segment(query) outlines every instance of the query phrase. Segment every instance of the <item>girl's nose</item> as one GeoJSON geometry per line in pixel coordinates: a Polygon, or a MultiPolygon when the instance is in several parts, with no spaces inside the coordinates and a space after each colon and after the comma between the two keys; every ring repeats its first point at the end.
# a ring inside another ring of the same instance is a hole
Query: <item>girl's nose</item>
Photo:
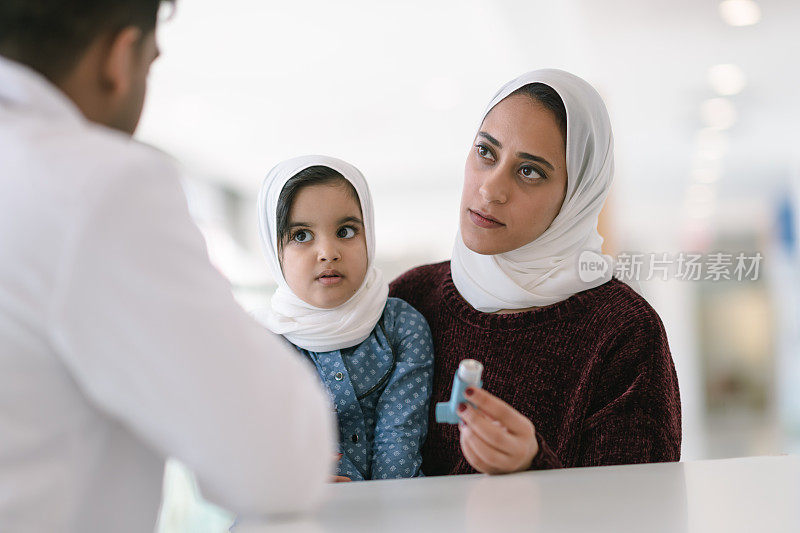
{"type": "Polygon", "coordinates": [[[507,202],[508,198],[508,187],[509,185],[505,169],[497,167],[486,172],[484,179],[479,189],[479,192],[483,200],[487,203],[498,203],[503,204],[507,202]]]}
{"type": "Polygon", "coordinates": [[[335,240],[331,239],[320,239],[317,252],[319,261],[337,261],[341,259],[341,254],[338,246],[335,240]]]}

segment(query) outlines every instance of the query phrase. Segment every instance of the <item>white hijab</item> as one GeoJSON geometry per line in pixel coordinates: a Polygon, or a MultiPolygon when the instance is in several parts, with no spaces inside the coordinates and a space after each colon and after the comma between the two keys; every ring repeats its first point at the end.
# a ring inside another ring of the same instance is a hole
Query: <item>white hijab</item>
{"type": "Polygon", "coordinates": [[[270,330],[285,337],[295,345],[310,351],[321,352],[337,350],[358,345],[369,336],[382,315],[388,295],[388,285],[379,269],[374,267],[375,238],[373,203],[367,183],[360,171],[350,164],[335,158],[314,155],[294,158],[278,164],[267,175],[262,185],[258,198],[259,229],[264,252],[271,272],[278,285],[277,290],[271,301],[271,308],[255,311],[255,316],[270,330]],[[325,166],[337,171],[352,184],[358,195],[362,212],[368,257],[368,266],[364,281],[356,293],[344,303],[333,309],[318,308],[307,303],[294,294],[284,278],[279,259],[277,231],[277,206],[280,193],[288,180],[304,169],[318,165],[325,166]]]}
{"type": "Polygon", "coordinates": [[[486,108],[481,122],[495,105],[521,87],[536,82],[546,84],[559,94],[564,103],[567,114],[566,160],[568,181],[566,195],[560,211],[547,230],[532,242],[512,251],[494,255],[481,255],[467,248],[459,231],[456,238],[451,265],[452,278],[459,292],[475,309],[484,312],[549,305],[566,299],[579,292],[599,286],[611,279],[613,262],[611,256],[601,254],[602,239],[597,230],[598,217],[611,184],[613,172],[613,140],[609,116],[600,95],[583,79],[561,70],[545,69],[523,74],[502,87],[486,108]],[[578,262],[588,258],[600,263],[602,273],[582,276],[593,279],[587,282],[580,278],[578,262]]]}

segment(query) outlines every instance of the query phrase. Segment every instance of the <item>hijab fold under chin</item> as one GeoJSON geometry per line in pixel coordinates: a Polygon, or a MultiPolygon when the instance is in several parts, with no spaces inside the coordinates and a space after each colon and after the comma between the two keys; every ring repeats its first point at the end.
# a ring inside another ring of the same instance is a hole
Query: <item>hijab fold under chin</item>
{"type": "Polygon", "coordinates": [[[549,86],[559,94],[567,111],[566,161],[567,165],[567,191],[560,211],[548,228],[535,240],[515,250],[495,255],[481,255],[467,248],[459,231],[455,243],[451,264],[452,277],[457,290],[478,311],[493,312],[504,309],[521,309],[557,303],[579,292],[599,286],[612,278],[613,259],[601,252],[602,239],[597,230],[598,217],[611,185],[614,167],[612,130],[606,108],[599,94],[584,80],[565,71],[545,69],[526,73],[503,86],[487,107],[481,122],[495,105],[521,87],[538,82],[549,86]],[[597,270],[579,271],[579,259],[584,252],[591,252],[583,256],[604,267],[597,270]]]}
{"type": "Polygon", "coordinates": [[[315,352],[331,351],[355,346],[367,339],[381,317],[388,297],[388,286],[380,270],[374,266],[375,239],[373,206],[369,189],[365,179],[359,170],[342,160],[325,156],[303,156],[282,162],[270,171],[263,182],[258,199],[259,230],[263,248],[271,273],[279,286],[268,307],[255,312],[255,317],[274,333],[283,335],[296,346],[315,352]],[[368,265],[364,281],[356,293],[347,301],[333,309],[318,308],[300,299],[289,287],[282,273],[279,256],[277,234],[277,207],[279,196],[286,182],[298,173],[312,166],[324,166],[337,171],[352,184],[358,195],[361,208],[367,249],[368,265]]]}

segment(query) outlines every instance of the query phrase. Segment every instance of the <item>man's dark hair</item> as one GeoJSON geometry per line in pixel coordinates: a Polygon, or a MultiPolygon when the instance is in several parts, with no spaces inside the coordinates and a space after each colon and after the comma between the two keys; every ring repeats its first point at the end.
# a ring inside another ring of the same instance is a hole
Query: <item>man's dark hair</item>
{"type": "Polygon", "coordinates": [[[542,105],[552,113],[566,144],[567,130],[567,114],[565,106],[561,97],[555,90],[546,84],[537,82],[525,85],[514,91],[511,95],[523,94],[528,96],[542,105]]]}
{"type": "MultiPolygon", "coordinates": [[[[88,47],[97,37],[106,33],[114,35],[125,27],[134,26],[140,28],[145,35],[155,28],[161,0],[0,0],[0,55],[24,64],[38,71],[55,84],[59,82],[73,70],[88,47]]],[[[170,4],[175,0],[165,0],[170,4]]]]}
{"type": "Polygon", "coordinates": [[[307,168],[299,172],[287,181],[280,193],[277,204],[276,217],[277,234],[279,251],[282,250],[283,244],[289,237],[289,214],[294,201],[300,190],[306,187],[314,185],[341,185],[347,187],[349,193],[360,207],[359,198],[357,192],[351,183],[339,172],[326,166],[316,165],[307,168]]]}

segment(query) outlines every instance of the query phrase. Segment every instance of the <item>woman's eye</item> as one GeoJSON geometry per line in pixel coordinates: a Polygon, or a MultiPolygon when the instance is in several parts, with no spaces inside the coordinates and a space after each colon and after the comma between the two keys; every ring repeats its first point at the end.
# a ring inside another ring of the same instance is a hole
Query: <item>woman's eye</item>
{"type": "Polygon", "coordinates": [[[337,231],[337,237],[344,239],[349,239],[355,236],[356,230],[352,227],[348,226],[344,226],[337,231]]]}
{"type": "Polygon", "coordinates": [[[476,152],[478,156],[484,159],[493,160],[493,156],[490,150],[485,146],[481,144],[475,145],[476,152]]]}
{"type": "Polygon", "coordinates": [[[311,240],[311,233],[308,231],[304,230],[300,230],[294,234],[293,239],[295,242],[302,243],[311,240]]]}
{"type": "Polygon", "coordinates": [[[533,167],[529,166],[524,166],[519,171],[522,176],[529,179],[544,178],[544,175],[537,169],[533,167]]]}

